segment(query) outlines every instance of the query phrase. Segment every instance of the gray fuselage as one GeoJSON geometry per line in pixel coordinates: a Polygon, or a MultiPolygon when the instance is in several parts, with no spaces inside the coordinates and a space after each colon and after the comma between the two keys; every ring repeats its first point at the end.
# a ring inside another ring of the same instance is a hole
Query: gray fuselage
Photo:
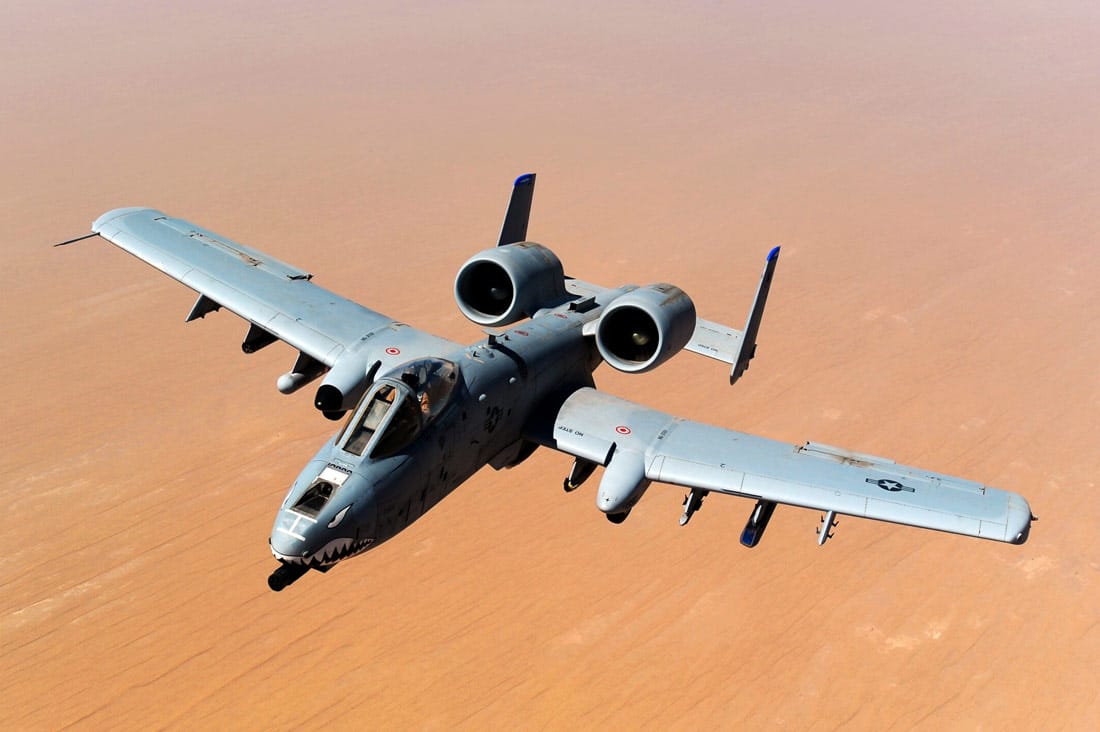
{"type": "Polygon", "coordinates": [[[500,335],[440,357],[397,366],[378,378],[352,413],[344,429],[328,440],[293,483],[275,520],[270,541],[273,554],[282,562],[326,569],[341,560],[375,547],[399,533],[487,463],[501,469],[525,459],[537,446],[523,437],[542,421],[551,422],[564,400],[578,388],[592,385],[592,369],[600,360],[582,329],[587,322],[597,319],[602,308],[597,305],[582,312],[567,306],[546,311],[500,335]],[[409,367],[453,365],[453,381],[444,405],[433,405],[432,414],[421,416],[410,439],[396,450],[385,450],[386,433],[396,431],[400,415],[382,418],[365,448],[359,447],[352,433],[368,416],[371,400],[381,403],[383,395],[394,401],[382,407],[412,416],[411,402],[420,395],[415,378],[403,377],[409,367]]]}

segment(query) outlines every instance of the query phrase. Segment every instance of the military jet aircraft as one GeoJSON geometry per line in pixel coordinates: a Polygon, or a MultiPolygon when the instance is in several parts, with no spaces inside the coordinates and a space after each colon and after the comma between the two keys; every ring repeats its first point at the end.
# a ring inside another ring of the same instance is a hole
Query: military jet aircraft
{"type": "Polygon", "coordinates": [[[496,469],[519,465],[541,445],[574,457],[563,487],[572,492],[602,467],[595,505],[614,523],[622,523],[653,481],[688,488],[679,523],[685,526],[711,492],[756,500],[739,540],[747,547],[757,546],[778,503],[823,511],[817,543],[830,539],[838,514],[862,517],[1019,544],[1027,540],[1033,515],[1023,496],[974,482],[897,464],[891,460],[814,443],[792,445],[682,419],[596,390],[592,372],[602,362],[629,374],[653,370],[683,349],[731,364],[730,384],[742,377],[756,351],[756,339],[780,250],[770,250],[746,324],[739,330],[698,318],[691,298],[674,284],[606,288],[566,276],[557,255],[526,237],[536,175],[516,178],[497,245],[470,258],[458,271],[453,292],[461,313],[487,331],[487,338],[467,346],[424,333],[315,285],[310,273],[187,222],[148,208],[120,208],[103,214],[92,224],[92,233],[64,243],[100,236],[200,293],[186,320],[191,322],[223,307],[250,322],[241,349],[250,354],[280,339],[299,351],[292,368],[277,379],[277,389],[287,395],[320,378],[314,405],[330,419],[348,418],[295,478],[274,521],[269,547],[279,563],[268,582],[278,592],[313,568],[323,572],[394,537],[488,463],[496,469]]]}

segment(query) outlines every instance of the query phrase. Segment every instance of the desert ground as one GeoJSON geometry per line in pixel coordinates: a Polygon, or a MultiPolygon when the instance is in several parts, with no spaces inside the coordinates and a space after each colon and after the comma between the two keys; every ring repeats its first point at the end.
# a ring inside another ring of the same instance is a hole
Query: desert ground
{"type": "Polygon", "coordinates": [[[1100,450],[1100,15],[1094,2],[1011,3],[962,10],[953,3],[590,4],[286,2],[88,3],[15,1],[0,12],[0,189],[4,525],[0,537],[0,729],[296,728],[1093,729],[1100,727],[1100,450]],[[560,490],[570,459],[543,450],[512,471],[482,471],[398,538],[325,574],[311,573],[279,595],[268,591],[270,523],[288,484],[335,427],[312,408],[309,389],[287,398],[273,388],[295,355],[282,343],[245,357],[238,346],[247,326],[227,311],[184,325],[195,294],[98,238],[55,250],[108,208],[153,205],[314,272],[315,282],[410,324],[465,343],[485,337],[456,311],[450,287],[463,260],[494,243],[513,177],[530,169],[539,175],[529,237],[555,249],[570,274],[609,285],[671,281],[689,292],[704,318],[743,323],[767,250],[784,246],[752,369],[732,390],[724,366],[686,353],[645,376],[598,370],[599,387],[680,415],[794,443],[815,439],[1023,493],[1038,516],[1027,545],[1015,546],[842,517],[834,539],[818,548],[815,512],[780,507],[760,547],[747,551],[736,541],[752,502],[713,495],[687,528],[677,526],[682,490],[655,484],[624,525],[610,525],[594,507],[594,480],[571,495],[560,490]]]}

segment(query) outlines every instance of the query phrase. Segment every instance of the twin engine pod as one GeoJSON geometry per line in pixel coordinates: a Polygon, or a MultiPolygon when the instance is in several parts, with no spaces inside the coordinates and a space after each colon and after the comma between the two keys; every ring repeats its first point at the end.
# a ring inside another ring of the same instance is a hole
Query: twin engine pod
{"type": "Polygon", "coordinates": [[[696,312],[693,302],[683,290],[673,285],[661,283],[633,290],[615,299],[602,314],[596,330],[596,343],[601,356],[615,369],[631,373],[639,373],[651,370],[662,364],[678,352],[690,341],[696,327],[696,312]]]}
{"type": "MultiPolygon", "coordinates": [[[[460,311],[471,321],[482,326],[493,327],[504,326],[533,315],[541,309],[555,307],[569,300],[562,263],[552,251],[537,243],[523,242],[485,250],[467,261],[458,272],[454,287],[455,298],[460,311]]],[[[631,290],[615,298],[605,309],[595,330],[595,342],[601,357],[617,370],[632,373],[649,371],[662,364],[678,352],[690,341],[696,327],[696,310],[689,296],[674,285],[659,283],[631,290]]]]}
{"type": "MultiPolygon", "coordinates": [[[[466,262],[459,271],[454,286],[455,298],[461,312],[473,322],[486,327],[504,326],[569,301],[562,264],[552,251],[538,243],[520,242],[483,251],[466,262]]],[[[677,286],[661,283],[622,292],[606,306],[595,327],[595,345],[601,357],[617,370],[630,373],[648,372],[662,364],[682,349],[694,334],[696,313],[692,300],[677,286]]],[[[302,354],[291,372],[280,377],[277,386],[284,393],[291,393],[324,374],[315,397],[315,406],[331,419],[337,419],[356,405],[371,383],[379,362],[371,363],[367,353],[344,353],[326,374],[323,365],[302,354]]]]}
{"type": "Polygon", "coordinates": [[[537,243],[521,242],[483,251],[466,262],[459,271],[454,286],[455,299],[461,312],[470,320],[481,326],[495,327],[507,325],[532,315],[538,310],[559,305],[568,299],[564,286],[565,277],[561,262],[551,250],[537,243]]]}

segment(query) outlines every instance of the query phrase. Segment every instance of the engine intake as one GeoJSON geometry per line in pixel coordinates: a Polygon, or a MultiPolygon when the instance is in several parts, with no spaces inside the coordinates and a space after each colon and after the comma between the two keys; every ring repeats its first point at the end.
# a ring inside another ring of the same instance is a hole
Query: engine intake
{"type": "Polygon", "coordinates": [[[537,243],[521,242],[483,251],[466,262],[458,272],[454,288],[456,301],[461,312],[470,320],[480,325],[493,327],[507,325],[529,316],[540,309],[560,305],[566,298],[563,267],[560,261],[552,251],[537,243]]]}
{"type": "Polygon", "coordinates": [[[616,299],[605,311],[601,317],[596,330],[596,343],[601,356],[615,369],[626,372],[637,373],[648,371],[662,364],[682,349],[690,339],[696,326],[696,310],[689,296],[674,285],[661,283],[634,290],[616,299]]]}

